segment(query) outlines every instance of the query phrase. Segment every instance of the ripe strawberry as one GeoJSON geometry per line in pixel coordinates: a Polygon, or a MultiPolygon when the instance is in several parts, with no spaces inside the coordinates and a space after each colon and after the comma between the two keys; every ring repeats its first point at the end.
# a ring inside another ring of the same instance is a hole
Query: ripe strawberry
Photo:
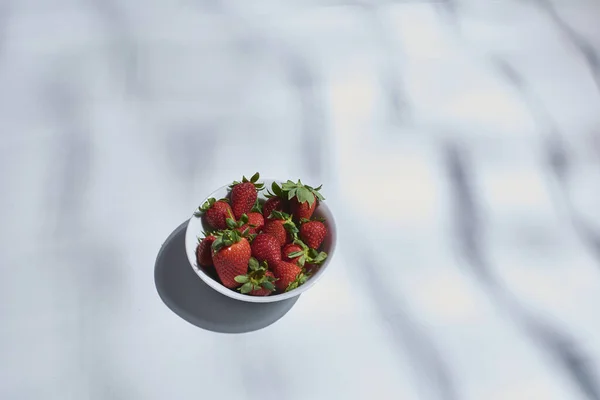
{"type": "Polygon", "coordinates": [[[264,184],[260,183],[256,183],[260,177],[258,172],[250,178],[250,181],[244,176],[241,183],[236,181],[230,186],[232,188],[231,197],[232,209],[236,218],[240,218],[244,214],[250,213],[257,200],[257,191],[263,189],[264,184]]]}
{"type": "Polygon", "coordinates": [[[294,217],[294,220],[298,221],[301,219],[310,219],[314,213],[317,206],[317,202],[313,199],[312,203],[308,202],[301,203],[294,197],[290,202],[290,206],[291,212],[294,217]]]}
{"type": "Polygon", "coordinates": [[[273,282],[277,281],[274,275],[271,271],[267,271],[265,274],[266,279],[270,279],[267,281],[265,281],[261,284],[259,289],[257,289],[255,285],[254,290],[249,293],[250,295],[255,296],[267,296],[274,292],[275,290],[275,285],[271,282],[273,282]],[[272,285],[266,286],[265,283],[268,282],[272,285]],[[274,288],[270,289],[271,286],[274,288]]]}
{"type": "Polygon", "coordinates": [[[275,285],[273,284],[276,280],[273,273],[267,270],[267,266],[265,262],[261,264],[254,258],[250,258],[249,263],[249,272],[244,275],[235,276],[235,281],[243,285],[239,289],[242,294],[247,294],[255,296],[269,296],[275,289],[275,285]]]}
{"type": "Polygon", "coordinates": [[[282,260],[284,261],[291,262],[303,268],[307,264],[315,264],[320,265],[325,261],[328,255],[324,252],[320,252],[314,249],[309,248],[304,242],[297,238],[293,243],[285,246],[282,250],[282,260]]]}
{"type": "Polygon", "coordinates": [[[227,229],[226,219],[228,218],[235,219],[231,208],[226,199],[222,199],[217,202],[214,198],[210,198],[202,205],[194,215],[197,217],[204,215],[206,223],[212,228],[220,230],[227,229]]]}
{"type": "Polygon", "coordinates": [[[298,265],[298,262],[301,258],[304,252],[302,247],[297,244],[290,243],[285,245],[282,250],[282,260],[288,262],[298,265]]]}
{"type": "Polygon", "coordinates": [[[262,214],[257,212],[251,212],[247,214],[248,222],[240,228],[242,232],[248,227],[250,234],[255,234],[261,231],[264,226],[264,219],[262,214]]]}
{"type": "Polygon", "coordinates": [[[317,206],[317,198],[320,202],[325,199],[319,192],[322,186],[322,185],[316,188],[303,184],[299,179],[297,183],[289,180],[282,185],[282,190],[290,202],[290,209],[295,221],[299,221],[302,219],[310,219],[312,216],[317,206]]]}
{"type": "Polygon", "coordinates": [[[265,203],[263,207],[263,215],[265,219],[269,218],[271,215],[272,211],[277,211],[284,212],[286,204],[285,204],[283,199],[278,197],[270,197],[265,203]]]}
{"type": "Polygon", "coordinates": [[[279,242],[274,236],[267,234],[258,234],[254,239],[251,245],[252,255],[261,262],[266,261],[271,265],[271,264],[281,260],[281,247],[279,242]]]}
{"type": "Polygon", "coordinates": [[[212,246],[213,254],[213,262],[218,275],[223,285],[228,288],[236,288],[240,284],[233,279],[239,275],[245,275],[248,269],[248,265],[251,255],[251,250],[249,242],[245,238],[241,237],[240,233],[234,230],[225,230],[214,242],[212,246]]]}
{"type": "Polygon", "coordinates": [[[282,246],[293,241],[296,236],[297,236],[298,230],[296,226],[289,215],[278,211],[273,211],[272,215],[276,219],[271,219],[266,222],[262,232],[274,236],[282,246]]]}
{"type": "Polygon", "coordinates": [[[228,218],[226,221],[228,229],[232,230],[236,230],[241,233],[243,237],[252,240],[252,239],[264,225],[264,220],[261,213],[251,213],[249,214],[243,214],[238,221],[228,218]]]}
{"type": "Polygon", "coordinates": [[[318,249],[327,235],[327,229],[324,223],[320,221],[308,221],[310,222],[303,223],[300,228],[300,238],[305,242],[307,246],[314,249],[318,249]]]}
{"type": "Polygon", "coordinates": [[[286,292],[294,289],[306,282],[308,277],[302,273],[302,268],[294,264],[283,261],[279,261],[271,265],[275,276],[278,279],[275,284],[278,290],[282,292],[286,292]]]}
{"type": "Polygon", "coordinates": [[[216,237],[212,235],[208,235],[203,239],[199,243],[196,254],[198,264],[203,267],[212,267],[213,265],[212,254],[212,250],[211,246],[216,239],[216,237]]]}
{"type": "Polygon", "coordinates": [[[269,218],[273,211],[288,212],[288,204],[287,199],[280,186],[274,181],[271,186],[272,193],[270,190],[266,195],[267,200],[263,207],[263,215],[265,219],[269,218]]]}

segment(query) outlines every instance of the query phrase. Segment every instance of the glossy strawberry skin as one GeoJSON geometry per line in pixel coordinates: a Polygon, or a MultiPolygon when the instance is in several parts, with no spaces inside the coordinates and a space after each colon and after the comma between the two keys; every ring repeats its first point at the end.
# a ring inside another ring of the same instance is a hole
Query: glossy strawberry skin
{"type": "Polygon", "coordinates": [[[288,262],[292,263],[297,265],[298,261],[300,258],[300,256],[294,258],[290,258],[289,259],[288,254],[301,251],[304,250],[299,245],[293,244],[287,244],[283,247],[282,252],[282,260],[288,262]]]}
{"type": "MultiPolygon", "coordinates": [[[[267,296],[271,294],[272,292],[269,290],[262,288],[261,289],[252,291],[248,294],[250,295],[255,296],[267,296]]],[[[264,274],[267,276],[274,278],[274,274],[270,271],[268,271],[264,274]]]]}
{"type": "Polygon", "coordinates": [[[305,223],[301,225],[300,230],[300,237],[304,243],[311,248],[318,249],[323,242],[327,234],[327,230],[326,225],[319,221],[311,221],[305,223]]]}
{"type": "Polygon", "coordinates": [[[256,236],[251,245],[252,254],[255,258],[261,262],[266,260],[269,265],[281,260],[281,247],[278,241],[274,236],[267,234],[262,233],[256,236]]]}
{"type": "Polygon", "coordinates": [[[212,252],[211,246],[216,239],[217,238],[211,235],[204,238],[200,243],[197,248],[196,257],[197,255],[197,261],[200,266],[205,267],[213,267],[212,252]]]}
{"type": "Polygon", "coordinates": [[[248,270],[248,265],[251,255],[251,248],[249,243],[244,237],[240,241],[228,247],[223,248],[217,251],[213,251],[213,262],[218,275],[223,285],[228,288],[232,289],[241,285],[236,282],[234,278],[239,275],[245,275],[248,270]]]}
{"type": "Polygon", "coordinates": [[[294,264],[288,262],[282,261],[274,263],[272,267],[274,275],[278,279],[275,283],[275,285],[280,292],[284,292],[289,285],[302,273],[302,269],[298,266],[294,264]]]}
{"type": "Polygon", "coordinates": [[[290,202],[290,209],[295,221],[299,221],[302,219],[310,219],[314,213],[317,206],[317,201],[313,194],[314,201],[311,206],[308,202],[300,203],[295,196],[290,202]]]}
{"type": "Polygon", "coordinates": [[[205,216],[205,222],[213,228],[218,230],[227,229],[226,219],[231,218],[235,220],[233,212],[230,206],[227,202],[221,200],[216,202],[206,211],[205,216]]]}
{"type": "Polygon", "coordinates": [[[287,207],[286,202],[282,198],[278,197],[272,197],[267,200],[263,206],[263,218],[268,219],[273,211],[278,211],[285,212],[287,207]]]}
{"type": "Polygon", "coordinates": [[[255,234],[259,232],[263,229],[264,225],[264,219],[262,214],[255,212],[251,212],[247,214],[248,218],[248,223],[237,229],[239,232],[243,232],[244,230],[248,228],[250,234],[255,234]]]}
{"type": "Polygon", "coordinates": [[[286,230],[284,226],[284,220],[268,220],[265,225],[262,232],[270,235],[276,238],[281,248],[287,243],[291,241],[291,236],[286,230]]]}
{"type": "Polygon", "coordinates": [[[238,219],[244,214],[249,214],[253,207],[257,199],[257,190],[254,184],[250,182],[243,182],[245,183],[240,183],[234,186],[231,193],[231,201],[233,213],[236,219],[238,219]]]}

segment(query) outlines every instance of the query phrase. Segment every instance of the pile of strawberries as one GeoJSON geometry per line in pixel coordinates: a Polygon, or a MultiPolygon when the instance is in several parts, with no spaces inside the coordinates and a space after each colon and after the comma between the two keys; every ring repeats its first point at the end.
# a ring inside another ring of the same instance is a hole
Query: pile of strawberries
{"type": "Polygon", "coordinates": [[[264,189],[264,184],[258,182],[259,172],[249,180],[244,176],[241,182],[232,182],[228,198],[218,200],[211,198],[202,205],[194,215],[204,219],[205,224],[211,228],[199,241],[196,253],[198,264],[220,281],[225,287],[253,296],[263,296],[290,291],[305,283],[326,259],[328,254],[319,250],[328,232],[324,219],[312,218],[318,203],[325,199],[319,192],[322,185],[316,188],[289,180],[281,185],[273,183],[266,195],[266,203],[258,198],[258,192],[264,189]]]}

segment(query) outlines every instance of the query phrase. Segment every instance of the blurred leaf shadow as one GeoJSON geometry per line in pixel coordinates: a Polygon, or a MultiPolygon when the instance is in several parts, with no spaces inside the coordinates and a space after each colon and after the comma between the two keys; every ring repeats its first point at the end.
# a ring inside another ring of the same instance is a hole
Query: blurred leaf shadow
{"type": "Polygon", "coordinates": [[[203,329],[220,333],[244,333],[258,330],[267,327],[281,318],[294,306],[299,296],[291,299],[265,304],[243,302],[229,298],[219,293],[203,282],[190,266],[185,251],[185,236],[187,220],[171,233],[163,245],[157,257],[155,265],[155,283],[158,293],[165,304],[176,314],[188,322],[203,329]]]}

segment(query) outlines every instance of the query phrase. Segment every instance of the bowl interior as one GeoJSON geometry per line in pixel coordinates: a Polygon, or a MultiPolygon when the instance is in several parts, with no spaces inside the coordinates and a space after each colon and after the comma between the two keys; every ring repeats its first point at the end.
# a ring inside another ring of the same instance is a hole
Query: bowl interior
{"type": "MultiPolygon", "coordinates": [[[[203,236],[202,232],[210,231],[210,227],[205,224],[203,218],[192,216],[188,224],[186,235],[186,253],[189,261],[192,267],[202,280],[214,289],[227,296],[235,299],[248,302],[263,303],[279,301],[291,298],[297,296],[312,287],[325,271],[333,256],[335,250],[336,240],[336,227],[334,218],[325,201],[319,203],[314,215],[316,217],[324,217],[326,221],[328,232],[321,249],[327,253],[328,257],[317,272],[311,276],[307,282],[298,288],[288,292],[264,297],[244,295],[238,292],[224,287],[217,279],[217,277],[210,274],[197,264],[196,257],[196,251],[198,244],[198,238],[203,236]]],[[[228,184],[218,189],[202,200],[199,205],[203,204],[207,199],[213,197],[217,200],[228,196],[229,193],[228,184]]],[[[259,192],[259,201],[264,203],[266,199],[265,195],[267,190],[273,182],[282,183],[280,180],[266,179],[259,180],[265,184],[265,190],[259,192]]]]}

